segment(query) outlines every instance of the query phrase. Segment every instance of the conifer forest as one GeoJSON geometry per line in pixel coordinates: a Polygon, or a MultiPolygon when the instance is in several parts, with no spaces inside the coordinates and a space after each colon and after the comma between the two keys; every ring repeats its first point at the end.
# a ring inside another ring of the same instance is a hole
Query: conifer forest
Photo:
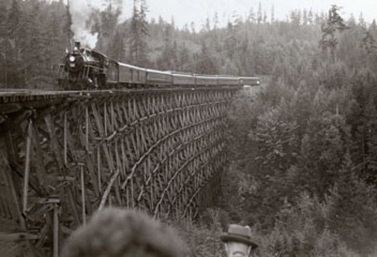
{"type": "MultiPolygon", "coordinates": [[[[256,254],[260,256],[377,256],[377,21],[366,22],[362,15],[342,17],[340,6],[328,6],[328,12],[318,13],[306,9],[292,10],[284,20],[274,19],[274,9],[260,5],[246,16],[234,16],[225,27],[219,26],[217,16],[209,18],[202,24],[189,23],[179,29],[169,17],[147,20],[148,4],[145,0],[137,0],[131,17],[119,22],[121,11],[112,5],[101,11],[93,11],[86,23],[87,30],[99,37],[94,48],[113,59],[142,67],[205,74],[219,74],[239,76],[260,76],[262,85],[258,88],[244,89],[238,93],[229,111],[228,148],[230,158],[229,167],[222,180],[223,193],[215,207],[205,210],[199,222],[182,223],[171,221],[181,233],[191,249],[189,256],[224,256],[218,236],[228,223],[239,223],[252,226],[255,239],[260,246],[256,254]]],[[[74,40],[73,24],[71,11],[65,1],[15,0],[0,0],[0,89],[59,89],[56,83],[56,68],[64,56],[65,49],[72,47],[74,40]]]]}

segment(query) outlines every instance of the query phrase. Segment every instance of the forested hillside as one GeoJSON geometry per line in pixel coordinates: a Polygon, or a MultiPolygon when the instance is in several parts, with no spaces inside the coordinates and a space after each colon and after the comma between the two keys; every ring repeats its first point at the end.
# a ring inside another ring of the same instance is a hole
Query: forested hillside
{"type": "Polygon", "coordinates": [[[55,81],[55,75],[56,66],[60,61],[72,37],[70,17],[69,11],[62,1],[49,3],[35,0],[30,1],[10,0],[2,0],[0,3],[0,88],[33,88],[41,85],[50,87],[55,81]]]}
{"type": "Polygon", "coordinates": [[[239,95],[230,114],[232,127],[229,136],[229,144],[233,154],[231,169],[224,181],[226,189],[223,205],[229,214],[229,219],[255,225],[259,233],[263,255],[270,256],[275,253],[286,256],[374,256],[376,250],[377,232],[377,206],[376,202],[377,168],[377,77],[376,23],[367,26],[363,20],[341,19],[336,9],[332,9],[330,18],[326,17],[321,26],[290,22],[261,25],[262,29],[270,31],[260,36],[264,50],[259,50],[264,60],[274,60],[265,64],[271,67],[258,72],[265,74],[270,69],[271,81],[254,95],[244,93],[239,95]],[[284,28],[284,33],[278,31],[284,28]]]}
{"type": "MultiPolygon", "coordinates": [[[[362,17],[340,17],[335,7],[328,13],[317,14],[309,10],[295,10],[288,14],[286,21],[275,20],[273,10],[265,10],[261,4],[255,12],[250,10],[248,17],[235,16],[225,28],[219,28],[216,17],[207,20],[200,30],[188,25],[179,30],[173,22],[162,19],[147,21],[147,1],[137,1],[131,19],[119,22],[120,10],[110,6],[102,11],[93,11],[87,22],[88,29],[98,34],[96,49],[117,60],[150,68],[210,74],[261,76],[264,83],[254,95],[245,90],[236,97],[230,113],[229,149],[231,153],[230,171],[223,177],[224,193],[219,212],[217,218],[222,222],[237,222],[253,225],[262,256],[368,256],[376,252],[377,230],[377,45],[377,22],[366,23],[362,17]]],[[[0,8],[0,88],[50,88],[54,85],[56,66],[73,42],[72,17],[69,7],[61,1],[46,2],[35,0],[1,0],[0,8]]],[[[219,255],[204,246],[200,250],[207,255],[219,255]]],[[[199,231],[204,240],[208,235],[199,231]]],[[[194,239],[193,248],[199,246],[194,239]]]]}

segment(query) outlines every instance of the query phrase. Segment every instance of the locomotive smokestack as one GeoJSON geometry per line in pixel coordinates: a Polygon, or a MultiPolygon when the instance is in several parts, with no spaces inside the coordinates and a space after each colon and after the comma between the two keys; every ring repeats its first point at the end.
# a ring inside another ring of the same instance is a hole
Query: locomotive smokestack
{"type": "Polygon", "coordinates": [[[75,47],[79,50],[81,46],[80,47],[80,42],[78,41],[75,42],[75,47]]]}

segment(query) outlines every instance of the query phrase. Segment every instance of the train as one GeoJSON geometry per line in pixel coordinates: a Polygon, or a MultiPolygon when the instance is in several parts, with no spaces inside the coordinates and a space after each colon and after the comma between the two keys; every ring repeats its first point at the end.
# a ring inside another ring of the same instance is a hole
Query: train
{"type": "Polygon", "coordinates": [[[257,77],[242,77],[222,75],[210,75],[189,73],[173,71],[166,71],[144,68],[109,59],[106,55],[94,50],[80,46],[80,42],[76,42],[74,47],[71,52],[66,51],[66,55],[63,62],[59,67],[59,76],[58,81],[59,85],[65,89],[94,89],[124,88],[167,87],[187,87],[232,86],[256,86],[260,84],[260,79],[257,77]]]}

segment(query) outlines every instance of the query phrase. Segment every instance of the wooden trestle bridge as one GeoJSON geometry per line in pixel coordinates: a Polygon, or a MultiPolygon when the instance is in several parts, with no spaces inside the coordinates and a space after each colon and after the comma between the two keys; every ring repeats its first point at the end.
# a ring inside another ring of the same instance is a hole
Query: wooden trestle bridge
{"type": "Polygon", "coordinates": [[[226,124],[226,113],[232,98],[239,88],[222,87],[214,89],[208,88],[167,89],[48,92],[41,91],[0,93],[0,256],[57,256],[64,237],[80,224],[85,224],[87,217],[97,209],[110,205],[145,209],[156,218],[174,215],[195,217],[201,209],[210,204],[219,192],[221,173],[227,162],[224,139],[226,124]]]}

